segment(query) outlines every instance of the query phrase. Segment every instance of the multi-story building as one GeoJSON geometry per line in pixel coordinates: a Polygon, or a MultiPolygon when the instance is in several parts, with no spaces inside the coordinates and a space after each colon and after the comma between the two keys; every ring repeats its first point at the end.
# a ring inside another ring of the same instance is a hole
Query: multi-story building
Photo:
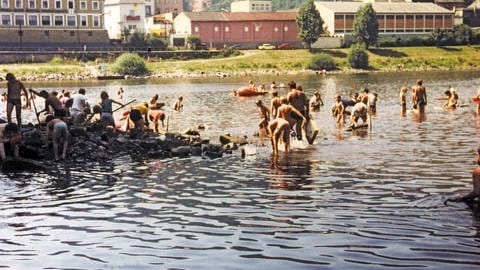
{"type": "Polygon", "coordinates": [[[104,18],[103,8],[104,0],[4,0],[0,0],[0,47],[7,48],[23,49],[32,48],[68,48],[79,47],[83,48],[100,47],[104,47],[109,45],[109,40],[103,24],[104,18]]]}
{"type": "Polygon", "coordinates": [[[126,38],[126,35],[136,32],[145,33],[145,23],[146,11],[150,8],[145,7],[154,7],[150,4],[146,4],[146,0],[105,0],[104,9],[107,18],[105,21],[105,28],[108,32],[109,38],[113,40],[122,40],[126,38]]]}
{"type": "Polygon", "coordinates": [[[272,10],[272,5],[270,0],[238,0],[231,3],[231,12],[271,12],[272,10]]]}
{"type": "MultiPolygon", "coordinates": [[[[376,2],[371,4],[376,13],[377,19],[379,26],[379,38],[396,35],[397,37],[402,36],[423,35],[431,32],[436,29],[452,29],[454,25],[454,11],[446,9],[432,3],[401,3],[397,2],[387,3],[376,2]]],[[[327,30],[331,35],[348,37],[353,32],[353,25],[357,10],[366,3],[359,2],[314,2],[325,24],[327,30]]]]}
{"type": "Polygon", "coordinates": [[[171,13],[178,14],[183,11],[183,0],[155,0],[155,14],[167,13],[171,13]]]}

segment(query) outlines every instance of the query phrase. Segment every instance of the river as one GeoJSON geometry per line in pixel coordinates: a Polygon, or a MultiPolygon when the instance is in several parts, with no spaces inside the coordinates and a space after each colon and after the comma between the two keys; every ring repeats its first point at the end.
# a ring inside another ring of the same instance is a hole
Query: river
{"type": "MultiPolygon", "coordinates": [[[[237,98],[230,91],[246,84],[245,78],[230,78],[58,83],[26,83],[27,87],[51,90],[86,88],[89,100],[95,101],[103,89],[116,99],[119,86],[125,90],[124,102],[134,99],[145,100],[157,92],[166,106],[170,131],[180,131],[200,125],[207,127],[200,133],[215,142],[222,133],[248,137],[256,153],[243,158],[238,152],[213,160],[199,157],[140,161],[125,157],[110,160],[102,164],[60,164],[55,172],[21,172],[0,174],[0,269],[307,269],[477,269],[480,265],[480,210],[461,203],[442,204],[446,198],[468,192],[471,188],[471,172],[474,167],[480,132],[480,117],[475,116],[473,104],[455,111],[442,111],[440,98],[450,85],[456,88],[461,101],[468,102],[480,86],[479,72],[430,72],[421,74],[429,96],[426,118],[421,121],[414,115],[400,116],[399,95],[401,86],[413,86],[420,73],[370,74],[252,78],[268,85],[274,80],[281,84],[293,79],[302,84],[309,98],[315,90],[320,91],[326,104],[322,111],[312,113],[321,130],[314,145],[272,158],[270,145],[265,141],[253,136],[259,120],[255,105],[256,98],[237,98]],[[364,87],[379,94],[377,114],[372,120],[372,131],[348,132],[336,126],[329,109],[336,94],[348,95],[364,87]],[[184,96],[184,112],[174,112],[170,107],[178,96],[184,96]]],[[[34,114],[26,112],[25,118],[35,123],[34,114]]]]}

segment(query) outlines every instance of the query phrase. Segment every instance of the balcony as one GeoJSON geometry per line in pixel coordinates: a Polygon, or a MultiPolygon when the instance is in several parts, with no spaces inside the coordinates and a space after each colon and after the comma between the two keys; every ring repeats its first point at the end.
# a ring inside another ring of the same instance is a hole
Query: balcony
{"type": "Polygon", "coordinates": [[[126,21],[140,21],[140,18],[142,18],[138,15],[128,15],[125,17],[126,21]]]}

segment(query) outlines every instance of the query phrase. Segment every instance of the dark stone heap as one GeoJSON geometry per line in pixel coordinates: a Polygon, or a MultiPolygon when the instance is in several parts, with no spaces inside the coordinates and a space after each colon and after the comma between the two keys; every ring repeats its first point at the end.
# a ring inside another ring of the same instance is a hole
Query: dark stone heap
{"type": "MultiPolygon", "coordinates": [[[[219,158],[226,154],[230,154],[240,146],[247,143],[246,138],[232,136],[228,134],[220,136],[220,144],[213,144],[207,139],[202,139],[197,130],[190,129],[182,133],[167,133],[161,134],[147,131],[143,132],[134,131],[122,132],[103,128],[99,125],[94,124],[86,126],[74,126],[69,128],[69,145],[67,157],[68,162],[107,162],[117,157],[128,155],[135,159],[141,159],[200,156],[212,159],[219,158]]],[[[54,164],[53,152],[50,141],[47,150],[44,139],[46,134],[45,127],[37,125],[27,125],[22,128],[22,143],[20,147],[20,159],[3,162],[2,166],[3,170],[15,169],[15,167],[24,167],[26,163],[42,168],[54,164]]]]}

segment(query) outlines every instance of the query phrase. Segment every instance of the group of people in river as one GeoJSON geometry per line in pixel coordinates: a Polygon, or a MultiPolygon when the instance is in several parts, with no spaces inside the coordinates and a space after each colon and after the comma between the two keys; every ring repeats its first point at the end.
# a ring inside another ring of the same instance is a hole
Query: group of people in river
{"type": "MultiPolygon", "coordinates": [[[[97,123],[101,129],[110,129],[126,131],[133,130],[137,132],[142,132],[149,129],[159,132],[159,125],[165,126],[166,115],[162,109],[165,103],[160,102],[157,94],[153,96],[147,102],[135,103],[131,102],[122,103],[109,97],[106,91],[101,91],[99,101],[95,104],[91,104],[85,95],[87,90],[81,88],[73,95],[67,90],[48,92],[44,90],[38,92],[32,89],[27,90],[23,83],[17,79],[12,73],[7,73],[5,77],[7,81],[7,91],[3,97],[6,104],[7,120],[0,124],[0,159],[6,160],[6,144],[15,158],[19,157],[18,147],[22,140],[21,132],[22,126],[22,109],[29,109],[34,108],[40,126],[45,126],[46,130],[44,140],[46,147],[51,139],[53,147],[54,160],[67,159],[69,127],[85,126],[90,123],[97,123]],[[37,110],[35,101],[36,97],[44,98],[44,106],[42,110],[37,110]],[[129,106],[123,113],[121,118],[116,120],[113,113],[117,110],[129,106]],[[11,120],[13,111],[15,109],[16,123],[11,120]],[[119,105],[117,109],[113,109],[113,105],[119,105]]],[[[183,97],[179,97],[173,106],[174,110],[179,111],[183,110],[183,97]]],[[[123,99],[124,92],[121,87],[117,94],[123,99]]]]}
{"type": "Polygon", "coordinates": [[[285,152],[290,151],[290,136],[302,141],[303,131],[310,117],[310,111],[315,110],[319,110],[324,104],[319,92],[315,92],[312,98],[308,99],[301,85],[291,80],[287,85],[287,94],[284,98],[279,96],[275,82],[272,83],[271,88],[272,98],[268,107],[260,100],[255,101],[260,117],[260,121],[258,124],[259,130],[270,137],[273,153],[278,154],[279,141],[283,143],[285,152]]]}
{"type": "MultiPolygon", "coordinates": [[[[288,92],[286,97],[279,97],[275,82],[273,82],[271,88],[272,97],[269,108],[261,100],[257,100],[256,104],[260,116],[259,129],[269,135],[271,142],[274,156],[278,153],[278,146],[280,140],[284,143],[285,152],[290,151],[290,137],[295,137],[300,141],[302,138],[302,131],[310,117],[310,111],[317,110],[324,105],[319,92],[317,90],[309,101],[301,86],[292,81],[287,84],[288,92]]],[[[374,115],[377,109],[378,93],[370,93],[369,89],[365,88],[362,93],[355,93],[351,98],[344,98],[339,95],[335,95],[335,101],[331,108],[332,114],[340,126],[346,125],[346,116],[350,114],[350,121],[349,128],[355,128],[361,126],[368,126],[367,121],[368,114],[374,115]],[[352,107],[350,111],[345,108],[352,107]]],[[[422,80],[420,78],[411,89],[411,96],[412,110],[416,111],[419,115],[424,115],[428,100],[427,92],[422,80]]],[[[449,199],[444,202],[451,201],[471,201],[480,196],[480,147],[478,153],[477,162],[479,166],[473,170],[472,179],[473,190],[467,194],[449,199]]],[[[460,107],[458,94],[454,88],[450,86],[445,93],[446,97],[437,99],[444,101],[442,108],[451,110],[460,107]]],[[[403,86],[400,90],[400,103],[402,116],[405,116],[407,111],[407,95],[409,88],[403,86]]],[[[477,114],[480,114],[480,88],[477,96],[471,99],[477,103],[477,114]]]]}

